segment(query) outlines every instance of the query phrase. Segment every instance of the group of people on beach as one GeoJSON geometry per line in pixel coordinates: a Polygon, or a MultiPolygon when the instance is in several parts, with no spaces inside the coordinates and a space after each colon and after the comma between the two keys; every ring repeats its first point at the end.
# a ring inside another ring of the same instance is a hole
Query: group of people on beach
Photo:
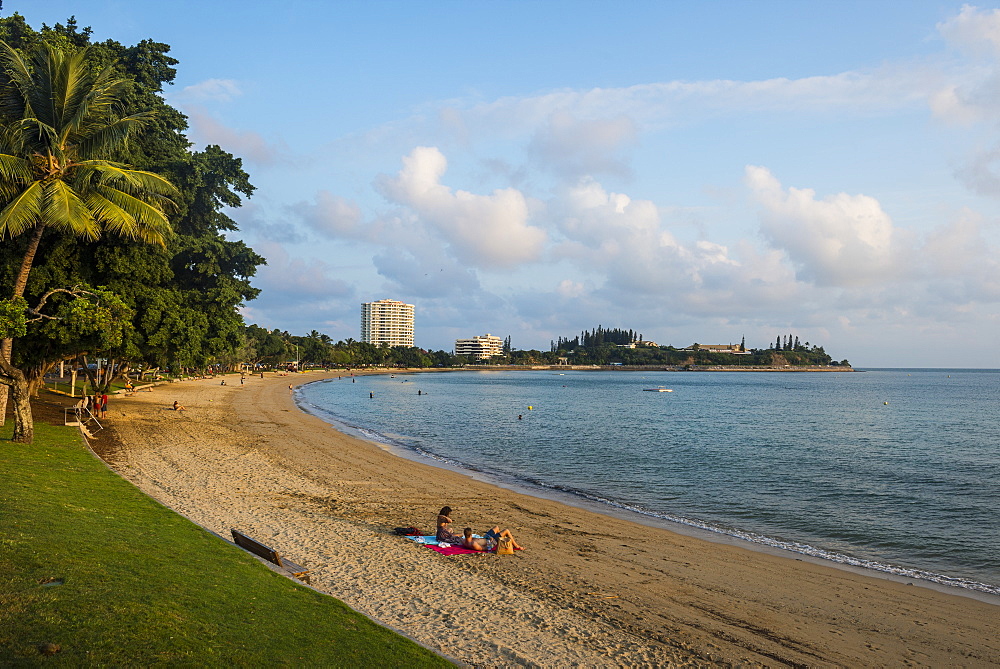
{"type": "Polygon", "coordinates": [[[83,399],[76,406],[86,408],[94,418],[106,418],[109,396],[106,394],[85,395],[83,399]]]}
{"type": "Polygon", "coordinates": [[[474,537],[472,528],[468,527],[464,528],[462,536],[455,535],[450,526],[452,510],[450,506],[445,506],[440,511],[436,521],[437,525],[436,538],[439,543],[446,543],[471,550],[488,552],[496,550],[498,544],[502,538],[509,539],[514,550],[523,550],[523,547],[516,542],[509,529],[500,530],[499,526],[494,526],[484,533],[484,538],[474,537]]]}

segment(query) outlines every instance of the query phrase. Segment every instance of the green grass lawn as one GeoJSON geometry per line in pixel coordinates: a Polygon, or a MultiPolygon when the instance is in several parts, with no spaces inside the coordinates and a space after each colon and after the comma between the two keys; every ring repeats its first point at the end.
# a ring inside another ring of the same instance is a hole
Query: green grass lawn
{"type": "Polygon", "coordinates": [[[10,420],[0,433],[0,666],[26,666],[54,662],[72,666],[378,666],[450,666],[444,659],[357,614],[336,599],[315,592],[271,571],[251,556],[155,502],[110,471],[86,449],[75,429],[36,423],[34,445],[10,443],[10,420]],[[57,644],[60,651],[46,658],[38,648],[44,644],[57,644]]]}

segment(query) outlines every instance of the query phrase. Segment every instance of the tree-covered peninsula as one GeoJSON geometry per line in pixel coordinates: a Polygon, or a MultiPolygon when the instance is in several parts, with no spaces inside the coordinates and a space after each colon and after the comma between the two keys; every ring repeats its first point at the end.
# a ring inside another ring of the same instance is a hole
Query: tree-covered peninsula
{"type": "Polygon", "coordinates": [[[458,367],[471,365],[518,366],[545,365],[653,367],[694,370],[707,368],[774,369],[797,368],[850,368],[848,360],[835,361],[822,347],[803,342],[793,335],[778,336],[774,343],[763,349],[747,348],[744,339],[739,344],[711,345],[694,344],[686,347],[660,346],[644,339],[632,330],[595,328],[572,338],[561,338],[551,343],[549,351],[514,349],[510,336],[505,339],[502,353],[486,359],[459,356],[447,351],[429,351],[417,347],[379,346],[350,339],[334,342],[331,337],[314,330],[304,337],[251,325],[246,328],[245,348],[241,352],[247,363],[272,367],[290,365],[325,367],[405,367],[409,368],[458,367]]]}

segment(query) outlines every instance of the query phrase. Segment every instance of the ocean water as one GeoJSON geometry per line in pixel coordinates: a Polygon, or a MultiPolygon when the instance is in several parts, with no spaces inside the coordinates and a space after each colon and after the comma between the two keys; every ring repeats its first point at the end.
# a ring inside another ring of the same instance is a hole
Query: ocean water
{"type": "Polygon", "coordinates": [[[297,392],[299,405],[336,426],[504,481],[567,493],[595,502],[833,561],[1000,595],[1000,370],[887,370],[848,373],[703,373],[599,371],[454,372],[347,377],[308,384],[297,392]],[[660,386],[673,392],[645,392],[660,386]]]}

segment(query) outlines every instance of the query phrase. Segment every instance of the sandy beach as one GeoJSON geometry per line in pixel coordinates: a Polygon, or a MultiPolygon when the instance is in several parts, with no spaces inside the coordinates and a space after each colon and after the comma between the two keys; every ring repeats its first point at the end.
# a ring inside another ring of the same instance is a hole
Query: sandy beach
{"type": "Polygon", "coordinates": [[[157,386],[153,391],[112,398],[106,428],[91,445],[109,464],[150,496],[223,537],[237,527],[312,569],[312,585],[355,609],[466,666],[612,667],[737,665],[834,667],[955,666],[1000,666],[1000,605],[969,597],[680,534],[495,487],[458,473],[398,457],[377,445],[342,434],[296,407],[288,385],[324,379],[323,374],[267,375],[265,379],[196,380],[157,386]],[[512,556],[472,555],[446,557],[391,533],[393,527],[415,525],[433,534],[436,512],[450,504],[456,527],[508,526],[526,549],[512,556]],[[169,409],[176,399],[186,411],[169,409]]]}

